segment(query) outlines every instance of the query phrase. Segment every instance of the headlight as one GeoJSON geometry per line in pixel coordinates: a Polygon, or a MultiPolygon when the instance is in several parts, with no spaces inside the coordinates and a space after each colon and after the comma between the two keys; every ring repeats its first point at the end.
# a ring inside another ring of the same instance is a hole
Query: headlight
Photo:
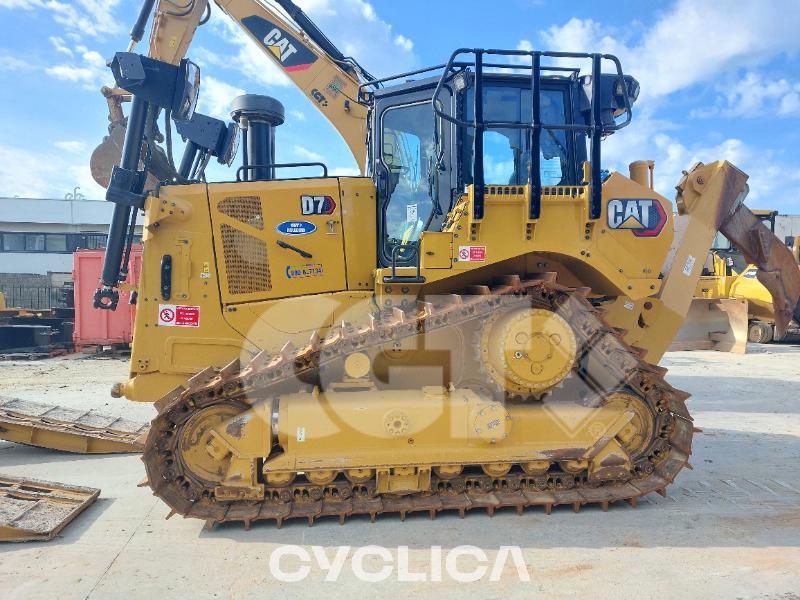
{"type": "Polygon", "coordinates": [[[180,66],[181,71],[185,76],[177,81],[175,99],[173,105],[173,117],[177,120],[189,120],[193,116],[197,103],[200,86],[200,71],[198,66],[194,63],[186,59],[182,59],[180,66]]]}
{"type": "Polygon", "coordinates": [[[218,155],[218,162],[227,166],[231,166],[237,154],[239,142],[239,126],[234,123],[228,123],[227,132],[225,142],[225,150],[218,155]]]}

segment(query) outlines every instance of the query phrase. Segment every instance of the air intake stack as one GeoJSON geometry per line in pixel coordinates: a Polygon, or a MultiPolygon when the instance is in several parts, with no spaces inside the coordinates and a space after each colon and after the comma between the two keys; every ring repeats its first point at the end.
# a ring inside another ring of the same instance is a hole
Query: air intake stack
{"type": "Polygon", "coordinates": [[[233,120],[238,123],[242,131],[243,161],[243,173],[241,179],[245,181],[270,180],[274,179],[275,173],[275,134],[275,128],[284,122],[284,107],[279,101],[269,96],[250,94],[246,94],[233,99],[231,106],[231,115],[233,120]]]}

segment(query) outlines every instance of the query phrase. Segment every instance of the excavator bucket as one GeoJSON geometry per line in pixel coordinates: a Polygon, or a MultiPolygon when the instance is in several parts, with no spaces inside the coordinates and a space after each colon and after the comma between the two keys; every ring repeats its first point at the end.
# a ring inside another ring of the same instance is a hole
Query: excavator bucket
{"type": "MultiPolygon", "coordinates": [[[[118,165],[121,157],[126,127],[124,121],[112,122],[109,128],[109,135],[104,137],[102,141],[93,151],[90,160],[90,167],[92,176],[96,182],[104,188],[108,187],[110,175],[114,166],[118,165]]],[[[152,156],[148,168],[148,174],[145,189],[153,188],[160,181],[167,180],[175,177],[176,173],[170,164],[167,157],[160,147],[152,145],[152,156]]]]}
{"type": "Polygon", "coordinates": [[[692,350],[712,350],[737,353],[741,354],[745,353],[748,336],[748,301],[732,298],[710,299],[695,298],[692,303],[683,325],[669,346],[669,351],[692,350]]]}

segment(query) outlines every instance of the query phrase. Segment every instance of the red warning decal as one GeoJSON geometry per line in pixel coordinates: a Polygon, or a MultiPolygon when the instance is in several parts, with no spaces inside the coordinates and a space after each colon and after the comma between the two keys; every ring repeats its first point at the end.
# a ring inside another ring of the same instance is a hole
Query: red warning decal
{"type": "Polygon", "coordinates": [[[486,262],[486,246],[459,246],[458,259],[463,262],[486,262]]]}
{"type": "Polygon", "coordinates": [[[158,325],[163,326],[171,327],[175,326],[180,327],[199,327],[200,306],[177,305],[171,304],[159,304],[158,325]]]}

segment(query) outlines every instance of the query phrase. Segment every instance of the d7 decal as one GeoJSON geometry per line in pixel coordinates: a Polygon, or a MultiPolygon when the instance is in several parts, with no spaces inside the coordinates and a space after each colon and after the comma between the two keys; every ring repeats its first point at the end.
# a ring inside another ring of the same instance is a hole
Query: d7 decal
{"type": "Polygon", "coordinates": [[[320,196],[302,195],[300,198],[301,214],[305,216],[310,215],[332,215],[337,205],[331,196],[320,196]]]}

